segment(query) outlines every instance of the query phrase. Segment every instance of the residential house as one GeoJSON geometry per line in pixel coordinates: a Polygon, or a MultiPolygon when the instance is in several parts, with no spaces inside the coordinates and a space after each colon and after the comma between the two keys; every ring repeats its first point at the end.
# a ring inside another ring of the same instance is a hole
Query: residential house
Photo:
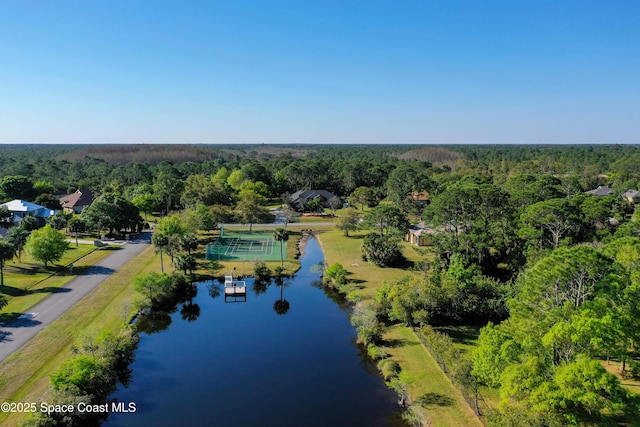
{"type": "Polygon", "coordinates": [[[614,194],[614,190],[611,188],[607,186],[598,186],[598,188],[591,190],[587,191],[586,194],[589,194],[597,196],[608,196],[614,194]]]}
{"type": "Polygon", "coordinates": [[[622,194],[622,197],[626,200],[632,203],[640,203],[640,191],[634,190],[627,190],[626,192],[622,194]]]}
{"type": "Polygon", "coordinates": [[[319,198],[322,203],[322,207],[326,208],[330,208],[329,200],[337,198],[341,203],[342,201],[340,198],[331,192],[324,190],[301,190],[292,194],[289,199],[289,205],[293,208],[299,211],[303,211],[311,200],[319,198]]]}
{"type": "Polygon", "coordinates": [[[16,199],[1,205],[0,206],[6,207],[9,211],[13,213],[13,221],[16,226],[20,224],[20,223],[25,217],[30,216],[37,218],[39,221],[40,225],[45,225],[44,224],[48,218],[55,215],[56,211],[34,203],[16,199]]]}
{"type": "Polygon", "coordinates": [[[429,204],[430,204],[430,201],[429,196],[427,191],[421,191],[419,192],[415,191],[408,194],[407,198],[413,201],[414,203],[423,208],[429,204]]]}
{"type": "Polygon", "coordinates": [[[84,208],[88,206],[93,202],[94,198],[94,194],[90,189],[82,188],[71,194],[64,196],[60,198],[60,203],[65,213],[73,213],[80,214],[84,208]]]}

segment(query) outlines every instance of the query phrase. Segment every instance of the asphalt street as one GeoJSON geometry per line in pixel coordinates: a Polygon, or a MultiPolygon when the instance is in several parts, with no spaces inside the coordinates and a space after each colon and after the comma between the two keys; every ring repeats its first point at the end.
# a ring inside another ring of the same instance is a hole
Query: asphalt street
{"type": "Polygon", "coordinates": [[[54,292],[29,309],[18,318],[6,324],[0,322],[0,361],[2,361],[29,341],[40,331],[53,322],[76,303],[93,290],[114,272],[140,253],[151,243],[151,233],[142,233],[139,238],[121,245],[115,251],[82,274],[69,281],[65,286],[54,292]]]}

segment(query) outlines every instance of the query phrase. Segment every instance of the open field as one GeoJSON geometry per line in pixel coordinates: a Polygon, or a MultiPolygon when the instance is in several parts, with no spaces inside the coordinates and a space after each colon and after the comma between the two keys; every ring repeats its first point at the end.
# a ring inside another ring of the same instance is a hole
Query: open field
{"type": "Polygon", "coordinates": [[[325,256],[325,264],[341,263],[350,274],[348,278],[361,288],[361,295],[372,298],[385,281],[392,281],[407,275],[418,274],[405,269],[422,258],[408,242],[402,242],[401,246],[408,263],[404,268],[383,268],[372,265],[362,260],[360,247],[366,232],[352,232],[349,237],[344,237],[341,230],[331,230],[321,233],[320,240],[325,256]]]}

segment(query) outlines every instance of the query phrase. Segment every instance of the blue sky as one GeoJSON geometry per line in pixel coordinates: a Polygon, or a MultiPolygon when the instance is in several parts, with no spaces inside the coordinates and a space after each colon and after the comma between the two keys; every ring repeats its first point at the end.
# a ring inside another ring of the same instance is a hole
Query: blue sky
{"type": "Polygon", "coordinates": [[[150,1],[51,1],[0,1],[0,143],[519,143],[640,143],[640,1],[410,0],[150,1]]]}

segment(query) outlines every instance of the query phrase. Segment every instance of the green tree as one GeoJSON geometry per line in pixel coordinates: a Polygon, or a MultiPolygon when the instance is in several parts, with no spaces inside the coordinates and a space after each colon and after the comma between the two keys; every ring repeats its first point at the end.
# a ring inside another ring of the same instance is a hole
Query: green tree
{"type": "Polygon", "coordinates": [[[54,194],[55,192],[55,187],[50,182],[43,180],[38,180],[40,181],[36,181],[33,185],[33,191],[39,195],[42,194],[54,194]]]}
{"type": "Polygon", "coordinates": [[[110,372],[99,358],[86,355],[79,355],[66,361],[58,370],[53,372],[50,377],[51,384],[54,390],[62,390],[67,389],[71,386],[78,390],[78,394],[96,396],[106,396],[115,389],[115,383],[110,376],[110,372]]]}
{"type": "Polygon", "coordinates": [[[425,172],[426,168],[420,167],[428,165],[400,163],[389,175],[385,185],[387,192],[387,197],[399,208],[405,213],[413,211],[415,207],[412,200],[408,196],[413,192],[417,192],[428,191],[435,187],[434,182],[429,178],[425,172]]]}
{"type": "Polygon", "coordinates": [[[161,198],[164,202],[167,216],[176,203],[180,199],[184,186],[183,182],[177,178],[172,173],[166,172],[160,172],[156,177],[154,184],[154,193],[161,198]]]}
{"type": "Polygon", "coordinates": [[[240,190],[242,186],[248,179],[244,172],[240,169],[236,169],[230,173],[227,179],[227,184],[236,190],[240,190]]]}
{"type": "Polygon", "coordinates": [[[189,221],[193,223],[193,229],[201,230],[210,232],[217,228],[217,223],[215,218],[210,207],[200,204],[198,204],[194,210],[189,213],[190,219],[189,221]]]}
{"type": "Polygon", "coordinates": [[[520,219],[522,224],[519,231],[519,235],[523,238],[536,240],[542,248],[546,242],[553,248],[558,248],[562,239],[574,236],[577,232],[582,222],[582,218],[580,214],[567,199],[551,199],[528,206],[521,215],[520,219]]]}
{"type": "Polygon", "coordinates": [[[12,212],[8,210],[9,209],[5,206],[0,206],[0,227],[7,228],[13,226],[14,222],[14,216],[12,212]]]}
{"type": "Polygon", "coordinates": [[[373,190],[369,187],[364,186],[360,186],[353,191],[349,197],[349,200],[351,204],[355,205],[359,204],[361,206],[361,210],[364,211],[364,205],[371,206],[375,201],[375,196],[373,190]]]}
{"type": "Polygon", "coordinates": [[[19,262],[23,262],[21,260],[22,252],[25,246],[28,237],[30,232],[21,225],[19,226],[10,228],[7,233],[5,239],[13,245],[16,253],[17,253],[19,262]]]}
{"type": "Polygon", "coordinates": [[[192,275],[194,271],[198,265],[194,256],[190,254],[178,254],[174,259],[174,266],[175,268],[183,271],[186,276],[188,270],[192,275]]]}
{"type": "Polygon", "coordinates": [[[407,231],[410,224],[405,214],[397,207],[390,205],[380,205],[370,210],[364,217],[364,221],[371,227],[376,229],[378,234],[386,237],[399,234],[404,235],[407,231]]]}
{"type": "Polygon", "coordinates": [[[46,268],[49,262],[60,260],[69,246],[64,235],[50,226],[51,225],[47,225],[41,229],[33,231],[29,236],[26,243],[25,250],[36,260],[42,262],[46,268]]]}
{"type": "Polygon", "coordinates": [[[143,296],[142,305],[153,309],[160,306],[173,297],[173,286],[171,276],[163,273],[152,272],[145,274],[136,276],[133,283],[134,289],[143,296]]]}
{"type": "Polygon", "coordinates": [[[262,205],[267,201],[264,197],[250,190],[243,190],[240,194],[240,200],[236,207],[236,218],[243,223],[248,223],[250,227],[249,231],[252,232],[252,225],[255,223],[266,222],[273,222],[275,218],[273,214],[271,214],[267,208],[262,205]]]}
{"type": "Polygon", "coordinates": [[[81,233],[85,232],[87,227],[85,222],[82,218],[75,216],[77,217],[73,217],[69,220],[67,225],[69,230],[70,231],[75,234],[76,242],[76,247],[78,247],[78,234],[81,233]]]}
{"type": "Polygon", "coordinates": [[[137,207],[139,211],[145,214],[145,218],[148,218],[148,215],[153,213],[161,205],[162,201],[159,197],[153,194],[149,193],[145,193],[136,196],[131,199],[133,205],[137,207]]]}
{"type": "Polygon", "coordinates": [[[189,232],[185,223],[180,216],[176,215],[170,215],[159,220],[157,225],[155,228],[156,233],[161,234],[167,236],[175,235],[180,238],[189,232]]]}
{"type": "Polygon", "coordinates": [[[31,200],[37,195],[33,187],[34,183],[28,176],[18,175],[6,176],[0,179],[0,193],[3,193],[8,200],[16,199],[31,200]]]}
{"type": "Polygon", "coordinates": [[[40,225],[38,219],[32,216],[26,216],[21,220],[19,225],[25,229],[25,230],[32,231],[38,229],[40,225]]]}
{"type": "Polygon", "coordinates": [[[132,203],[120,195],[113,193],[105,193],[82,211],[81,218],[98,229],[99,234],[104,227],[109,229],[110,235],[115,231],[120,231],[124,229],[135,230],[142,222],[139,209],[132,203]]]}
{"type": "Polygon", "coordinates": [[[335,222],[337,228],[343,231],[345,237],[349,237],[349,232],[357,229],[359,225],[360,219],[358,212],[355,209],[349,208],[343,210],[338,217],[335,222]]]}
{"type": "Polygon", "coordinates": [[[191,255],[191,251],[196,250],[198,246],[198,240],[197,236],[193,233],[188,233],[182,236],[181,237],[181,245],[184,251],[185,249],[189,255],[190,253],[191,255]]]}
{"type": "Polygon", "coordinates": [[[380,267],[388,267],[400,264],[400,263],[405,260],[399,245],[398,239],[374,233],[369,233],[364,239],[362,247],[363,259],[380,267]]]}
{"type": "Polygon", "coordinates": [[[185,181],[184,190],[181,197],[182,206],[192,208],[199,204],[208,206],[216,204],[229,204],[231,199],[224,186],[213,181],[203,174],[189,175],[185,181]]]}
{"type": "Polygon", "coordinates": [[[62,208],[60,203],[60,199],[52,194],[44,193],[39,195],[35,198],[34,202],[49,209],[56,210],[61,210],[62,208]]]}
{"type": "Polygon", "coordinates": [[[7,238],[2,238],[0,241],[0,286],[4,286],[4,270],[6,261],[10,260],[14,257],[15,253],[15,249],[14,245],[10,242],[5,239],[7,238]]]}
{"type": "Polygon", "coordinates": [[[350,317],[350,321],[357,331],[358,341],[362,343],[366,346],[370,344],[377,344],[381,341],[384,328],[383,324],[378,319],[375,311],[370,304],[361,301],[357,302],[350,317]]]}
{"type": "Polygon", "coordinates": [[[348,271],[339,263],[335,263],[330,266],[324,271],[324,281],[332,283],[334,287],[339,287],[347,283],[348,271]]]}

